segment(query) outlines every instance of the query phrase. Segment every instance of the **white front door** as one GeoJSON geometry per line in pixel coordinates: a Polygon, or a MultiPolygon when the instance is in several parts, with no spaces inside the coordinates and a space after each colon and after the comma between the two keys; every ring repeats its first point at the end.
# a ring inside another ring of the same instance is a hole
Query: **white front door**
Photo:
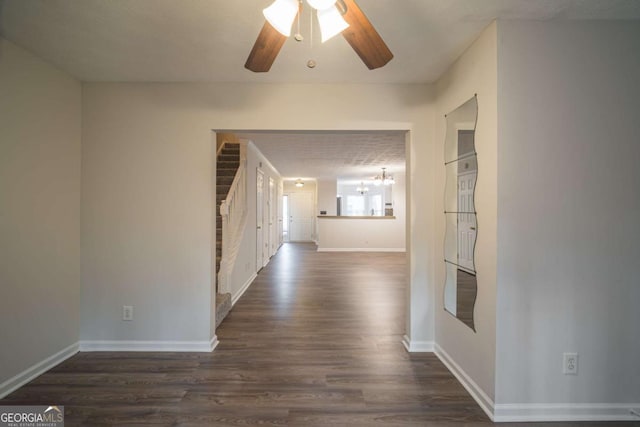
{"type": "Polygon", "coordinates": [[[307,242],[313,240],[313,226],[314,220],[313,216],[314,208],[313,192],[297,192],[289,194],[289,212],[290,218],[289,237],[290,241],[307,242]]]}
{"type": "Polygon", "coordinates": [[[256,271],[258,271],[264,266],[263,262],[264,242],[264,175],[263,170],[257,169],[256,180],[256,271]]]}
{"type": "Polygon", "coordinates": [[[475,274],[474,257],[474,250],[476,239],[476,219],[474,201],[474,188],[477,176],[477,171],[470,172],[458,175],[458,262],[459,266],[471,273],[475,274]]]}

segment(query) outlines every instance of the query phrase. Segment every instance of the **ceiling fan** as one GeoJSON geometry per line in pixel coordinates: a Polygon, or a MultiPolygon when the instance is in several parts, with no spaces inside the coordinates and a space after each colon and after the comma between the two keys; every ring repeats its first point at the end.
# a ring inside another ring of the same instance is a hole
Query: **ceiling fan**
{"type": "MultiPolygon", "coordinates": [[[[389,48],[354,0],[307,0],[308,4],[317,11],[323,41],[340,32],[365,64],[371,70],[382,67],[392,59],[393,55],[389,48]]],[[[273,4],[263,11],[266,19],[246,62],[244,67],[254,72],[268,72],[284,43],[290,35],[292,23],[302,10],[302,0],[275,0],[273,4]]]]}

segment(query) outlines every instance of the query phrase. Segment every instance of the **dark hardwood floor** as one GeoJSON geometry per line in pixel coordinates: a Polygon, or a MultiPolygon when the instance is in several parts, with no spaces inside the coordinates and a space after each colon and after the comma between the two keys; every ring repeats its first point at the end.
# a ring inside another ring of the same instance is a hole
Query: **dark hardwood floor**
{"type": "MultiPolygon", "coordinates": [[[[408,354],[400,343],[405,327],[405,255],[396,253],[317,253],[313,244],[286,244],[264,269],[218,330],[219,346],[213,353],[80,353],[5,398],[0,404],[56,404],[65,406],[66,425],[191,425],[390,426],[483,426],[493,425],[471,397],[433,354],[408,354]]],[[[546,424],[517,424],[521,426],[582,426],[590,423],[550,423],[546,424]]]]}

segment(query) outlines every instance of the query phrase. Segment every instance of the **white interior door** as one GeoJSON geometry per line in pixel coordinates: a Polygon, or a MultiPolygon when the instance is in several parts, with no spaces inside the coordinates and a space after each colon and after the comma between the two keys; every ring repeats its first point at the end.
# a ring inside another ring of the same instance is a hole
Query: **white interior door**
{"type": "Polygon", "coordinates": [[[470,172],[458,175],[458,213],[458,252],[458,265],[471,273],[475,273],[474,260],[473,254],[476,238],[476,217],[473,196],[477,175],[477,171],[470,172]]]}
{"type": "Polygon", "coordinates": [[[278,221],[276,219],[277,203],[275,181],[270,176],[269,179],[269,244],[269,252],[268,250],[269,258],[275,254],[277,248],[276,231],[277,226],[276,222],[278,221]]]}
{"type": "Polygon", "coordinates": [[[314,217],[313,219],[314,206],[313,193],[309,192],[298,192],[289,194],[289,237],[290,241],[307,242],[312,240],[314,217]]]}
{"type": "Polygon", "coordinates": [[[283,218],[284,214],[283,209],[284,205],[283,186],[283,182],[279,181],[278,185],[277,198],[278,202],[277,209],[277,236],[278,236],[277,240],[278,248],[283,242],[283,235],[284,231],[283,229],[284,225],[283,218]]]}
{"type": "Polygon", "coordinates": [[[264,266],[263,262],[264,242],[264,175],[263,170],[257,169],[256,180],[256,270],[260,270],[264,266]]]}

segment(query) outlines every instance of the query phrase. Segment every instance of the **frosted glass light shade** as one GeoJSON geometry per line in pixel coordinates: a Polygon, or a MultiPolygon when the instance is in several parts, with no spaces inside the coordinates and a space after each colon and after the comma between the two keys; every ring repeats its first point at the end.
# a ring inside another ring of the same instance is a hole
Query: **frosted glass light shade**
{"type": "Polygon", "coordinates": [[[263,10],[263,14],[268,22],[279,32],[288,38],[291,33],[291,28],[296,16],[298,12],[299,4],[297,0],[276,0],[271,5],[263,10]]]}
{"type": "Polygon", "coordinates": [[[336,0],[306,0],[309,5],[317,10],[324,10],[334,6],[336,2],[336,0]]]}
{"type": "Polygon", "coordinates": [[[323,43],[349,27],[349,24],[345,21],[340,12],[335,6],[326,9],[317,11],[321,34],[321,39],[323,43]]]}

